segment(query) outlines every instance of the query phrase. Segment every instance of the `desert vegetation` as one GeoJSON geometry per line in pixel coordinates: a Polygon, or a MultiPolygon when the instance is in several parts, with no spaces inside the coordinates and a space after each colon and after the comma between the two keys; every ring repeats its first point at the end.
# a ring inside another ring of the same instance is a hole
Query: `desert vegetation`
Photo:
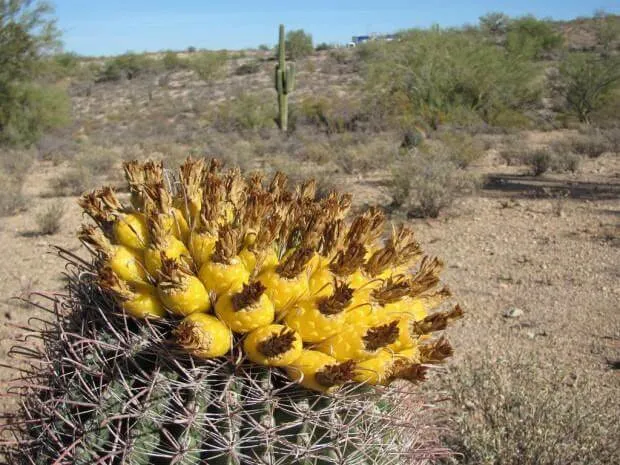
{"type": "MultiPolygon", "coordinates": [[[[80,253],[75,236],[79,221],[75,199],[85,191],[106,183],[125,195],[120,164],[131,159],[163,160],[174,167],[187,157],[215,157],[248,173],[259,168],[268,175],[282,170],[294,181],[315,177],[320,198],[334,189],[354,193],[354,213],[366,205],[379,205],[390,219],[407,221],[432,252],[447,259],[444,280],[461,300],[468,316],[452,330],[456,356],[447,367],[431,371],[429,382],[419,389],[420,398],[436,403],[446,420],[440,442],[457,453],[445,463],[482,464],[613,464],[620,431],[614,420],[620,410],[617,393],[620,328],[617,313],[619,296],[617,264],[620,260],[617,219],[620,190],[620,17],[605,13],[563,22],[489,12],[474,26],[404,30],[391,42],[372,41],[350,49],[314,43],[308,31],[290,31],[286,38],[287,61],[295,63],[296,87],[288,98],[288,129],[280,131],[274,77],[278,49],[270,44],[244,51],[188,50],[125,54],[114,57],[82,57],[56,49],[58,36],[48,9],[35,6],[36,27],[27,21],[28,2],[4,2],[0,8],[22,7],[3,13],[14,21],[0,23],[0,219],[0,251],[13,258],[0,266],[0,307],[5,320],[24,324],[30,315],[8,298],[28,295],[34,281],[37,288],[60,289],[63,284],[55,257],[46,253],[48,243],[59,244],[80,253]]],[[[10,348],[8,340],[1,345],[3,359],[10,348]]]]}

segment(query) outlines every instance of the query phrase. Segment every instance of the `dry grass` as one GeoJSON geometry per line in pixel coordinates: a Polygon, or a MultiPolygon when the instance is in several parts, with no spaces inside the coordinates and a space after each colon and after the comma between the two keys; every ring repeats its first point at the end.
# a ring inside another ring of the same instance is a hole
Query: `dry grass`
{"type": "Polygon", "coordinates": [[[606,391],[597,381],[573,372],[566,371],[548,362],[544,364],[516,356],[504,359],[485,359],[464,363],[450,371],[441,381],[452,399],[453,431],[445,439],[458,455],[448,463],[468,465],[605,465],[617,463],[617,446],[620,439],[620,425],[617,421],[618,397],[606,391]]]}
{"type": "Polygon", "coordinates": [[[51,205],[46,208],[36,216],[36,221],[38,228],[37,232],[42,235],[52,235],[57,233],[61,228],[63,216],[65,212],[64,205],[60,202],[51,205]]]}
{"type": "Polygon", "coordinates": [[[424,152],[420,151],[408,154],[404,160],[400,160],[393,169],[391,182],[388,187],[392,196],[392,208],[404,210],[408,216],[422,218],[430,217],[434,218],[438,217],[441,211],[450,206],[460,193],[476,188],[476,178],[458,166],[451,157],[449,152],[443,151],[441,147],[429,148],[424,152]]]}
{"type": "Polygon", "coordinates": [[[34,160],[34,155],[31,151],[0,149],[0,217],[12,215],[26,208],[27,204],[26,199],[23,193],[23,187],[26,176],[34,160]]]}

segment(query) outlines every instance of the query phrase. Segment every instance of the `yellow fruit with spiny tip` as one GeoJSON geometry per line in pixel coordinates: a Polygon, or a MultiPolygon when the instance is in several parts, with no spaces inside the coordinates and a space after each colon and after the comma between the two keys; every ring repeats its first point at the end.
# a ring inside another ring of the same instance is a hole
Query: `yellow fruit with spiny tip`
{"type": "Polygon", "coordinates": [[[242,288],[232,292],[228,292],[222,295],[217,301],[215,307],[215,312],[219,318],[231,328],[235,333],[246,333],[260,327],[266,326],[272,323],[275,315],[273,305],[267,296],[264,292],[265,288],[258,280],[249,284],[244,284],[242,288]]]}
{"type": "Polygon", "coordinates": [[[292,363],[285,367],[288,377],[293,381],[297,382],[305,388],[319,392],[328,392],[332,391],[341,385],[353,379],[355,372],[355,362],[348,360],[340,363],[334,358],[324,353],[313,350],[304,349],[296,360],[292,363]]]}
{"type": "Polygon", "coordinates": [[[218,232],[218,236],[213,253],[210,259],[200,267],[199,273],[199,277],[209,291],[215,293],[218,297],[226,292],[230,289],[239,289],[244,284],[248,283],[250,274],[241,260],[237,255],[241,232],[238,228],[236,229],[231,225],[224,225],[219,228],[218,232]]]}
{"type": "Polygon", "coordinates": [[[201,266],[199,273],[199,277],[202,282],[209,291],[214,293],[219,296],[225,293],[232,288],[236,288],[249,282],[250,274],[243,263],[238,257],[234,257],[227,263],[222,263],[209,261],[201,266]]]}
{"type": "Polygon", "coordinates": [[[121,304],[124,310],[131,315],[137,318],[142,318],[146,319],[151,318],[160,318],[165,317],[167,313],[161,301],[155,292],[136,292],[134,296],[125,301],[121,304]]]}
{"type": "Polygon", "coordinates": [[[371,385],[379,385],[384,383],[389,378],[394,359],[394,354],[391,350],[382,350],[376,355],[365,360],[357,362],[354,381],[371,385]]]}
{"type": "Polygon", "coordinates": [[[254,330],[248,333],[243,343],[244,351],[249,360],[262,365],[271,366],[284,366],[289,365],[295,361],[300,355],[303,347],[301,338],[298,333],[284,325],[272,324],[254,330]]]}
{"type": "Polygon", "coordinates": [[[181,316],[186,316],[198,312],[205,312],[209,310],[211,305],[209,293],[200,280],[188,269],[183,265],[171,259],[164,258],[160,275],[161,279],[157,285],[159,297],[167,309],[174,314],[181,316]]]}
{"type": "Polygon", "coordinates": [[[147,247],[149,243],[149,233],[145,216],[140,213],[131,213],[129,214],[119,214],[113,225],[113,231],[114,239],[120,244],[133,249],[141,250],[147,247]]]}
{"type": "Polygon", "coordinates": [[[147,271],[152,277],[157,278],[158,274],[162,267],[162,254],[164,254],[166,258],[182,262],[190,262],[191,259],[189,251],[183,242],[172,235],[168,235],[151,244],[144,252],[144,263],[147,271]]]}
{"type": "Polygon", "coordinates": [[[151,318],[160,318],[166,316],[166,311],[157,295],[156,289],[148,284],[130,286],[127,282],[122,280],[110,267],[105,267],[99,271],[99,282],[102,288],[112,293],[125,311],[132,316],[140,319],[151,318]]]}
{"type": "Polygon", "coordinates": [[[322,297],[331,295],[334,289],[333,285],[334,281],[334,275],[327,266],[318,266],[311,272],[308,283],[309,291],[309,295],[313,297],[322,297]]]}
{"type": "Polygon", "coordinates": [[[336,334],[342,330],[345,324],[346,318],[346,309],[351,300],[352,290],[344,283],[337,283],[333,295],[326,297],[303,299],[299,302],[290,310],[285,314],[285,321],[288,326],[298,331],[301,337],[304,342],[313,343],[322,341],[336,334]]]}
{"type": "Polygon", "coordinates": [[[258,270],[256,270],[258,257],[256,252],[246,247],[240,251],[238,256],[244,264],[245,268],[251,273],[257,271],[259,272],[266,269],[274,268],[278,263],[278,257],[274,249],[267,250],[263,257],[258,270]]]}
{"type": "Polygon", "coordinates": [[[192,231],[189,235],[188,246],[189,251],[197,267],[200,267],[209,261],[214,251],[217,240],[217,236],[207,232],[192,231]]]}
{"type": "Polygon", "coordinates": [[[303,297],[308,295],[308,283],[307,276],[303,274],[298,275],[292,278],[287,278],[280,275],[275,268],[267,268],[258,275],[258,279],[266,286],[266,293],[273,303],[277,314],[285,311],[291,308],[293,304],[303,297]]]}
{"type": "Polygon", "coordinates": [[[211,358],[223,356],[230,351],[232,343],[232,334],[229,328],[214,316],[198,312],[200,313],[193,313],[184,318],[174,332],[179,345],[192,354],[200,358],[211,358]]]}
{"type": "Polygon", "coordinates": [[[316,345],[315,349],[325,353],[335,358],[340,361],[351,359],[360,360],[364,360],[375,355],[382,349],[397,341],[399,336],[399,323],[397,319],[392,322],[370,327],[366,326],[354,326],[316,345]]]}
{"type": "Polygon", "coordinates": [[[83,226],[78,236],[82,242],[93,248],[95,252],[103,258],[105,265],[110,267],[118,276],[121,279],[133,284],[148,284],[147,276],[143,262],[139,253],[133,249],[122,245],[112,245],[102,232],[91,226],[83,226]]]}
{"type": "Polygon", "coordinates": [[[384,304],[384,313],[387,317],[402,318],[412,318],[417,321],[424,319],[427,315],[427,308],[422,298],[414,298],[406,297],[398,301],[384,304]]]}

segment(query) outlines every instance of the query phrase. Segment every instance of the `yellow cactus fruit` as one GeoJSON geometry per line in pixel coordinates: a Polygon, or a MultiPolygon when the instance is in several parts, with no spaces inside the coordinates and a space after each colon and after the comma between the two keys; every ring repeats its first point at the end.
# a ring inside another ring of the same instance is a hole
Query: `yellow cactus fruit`
{"type": "Polygon", "coordinates": [[[394,320],[392,322],[370,327],[362,326],[354,326],[316,345],[315,349],[325,353],[335,358],[340,361],[351,359],[360,360],[364,360],[377,354],[382,349],[397,341],[399,336],[399,320],[394,320]]]}
{"type": "Polygon", "coordinates": [[[204,313],[193,313],[183,319],[174,332],[178,344],[196,357],[208,359],[222,356],[226,354],[230,351],[232,343],[232,334],[229,328],[223,323],[215,317],[204,313]]]}
{"type": "Polygon", "coordinates": [[[295,361],[300,355],[302,351],[302,341],[298,333],[284,325],[272,324],[254,330],[247,335],[243,343],[244,351],[248,358],[252,361],[261,365],[274,366],[284,366],[289,365],[295,361]]]}
{"type": "Polygon", "coordinates": [[[112,188],[108,187],[104,187],[85,194],[79,199],[78,203],[91,218],[100,226],[103,231],[107,231],[116,243],[137,250],[142,250],[149,244],[149,233],[145,216],[141,213],[137,212],[130,212],[123,208],[112,188]]]}
{"type": "Polygon", "coordinates": [[[144,262],[146,269],[151,276],[157,278],[158,274],[162,267],[162,255],[169,259],[188,264],[192,263],[191,256],[186,246],[182,241],[171,234],[162,215],[154,215],[149,218],[149,223],[152,241],[148,248],[144,252],[144,262]]]}
{"type": "Polygon", "coordinates": [[[278,215],[270,215],[274,208],[273,199],[267,193],[258,191],[250,191],[240,219],[242,227],[245,233],[243,242],[244,246],[239,255],[249,273],[257,274],[263,270],[273,268],[278,265],[279,261],[277,251],[273,244],[277,242],[277,235],[282,222],[278,215]]]}
{"type": "Polygon", "coordinates": [[[389,379],[394,359],[394,352],[387,350],[381,350],[378,354],[365,360],[357,362],[354,378],[354,381],[371,385],[379,385],[384,383],[389,379]]]}
{"type": "Polygon", "coordinates": [[[319,392],[331,392],[343,384],[352,380],[355,374],[355,361],[349,360],[340,363],[332,357],[324,353],[313,350],[303,350],[297,360],[285,368],[287,374],[291,380],[297,382],[305,388],[319,392]]]}
{"type": "Polygon", "coordinates": [[[122,245],[112,245],[102,232],[91,226],[83,226],[79,233],[79,238],[85,245],[89,246],[91,251],[103,259],[105,265],[110,267],[119,278],[133,284],[148,284],[147,275],[139,253],[134,250],[122,245]]]}
{"type": "Polygon", "coordinates": [[[206,263],[210,260],[215,248],[215,245],[217,241],[217,234],[212,234],[208,232],[202,232],[197,230],[190,233],[188,243],[188,249],[195,263],[199,267],[206,263]]]}
{"type": "Polygon", "coordinates": [[[163,257],[162,262],[162,268],[160,272],[160,279],[157,286],[160,299],[168,310],[176,315],[185,316],[198,312],[205,312],[209,310],[211,305],[209,294],[202,283],[192,272],[187,266],[167,257],[163,257]]]}
{"type": "Polygon", "coordinates": [[[456,305],[453,309],[448,311],[435,313],[420,320],[413,317],[405,317],[399,321],[399,337],[393,344],[389,346],[392,350],[399,351],[416,346],[421,336],[443,330],[451,323],[463,317],[464,313],[460,306],[456,305]]]}
{"type": "Polygon", "coordinates": [[[258,275],[258,279],[266,286],[266,293],[274,305],[276,314],[281,313],[289,309],[301,298],[307,296],[309,292],[308,285],[308,276],[304,272],[306,263],[312,255],[312,250],[308,248],[301,248],[296,250],[274,268],[268,268],[264,270],[258,275]]]}
{"type": "Polygon", "coordinates": [[[337,282],[334,287],[334,292],[331,296],[326,297],[303,299],[290,310],[286,313],[285,320],[286,324],[297,331],[304,342],[313,343],[322,341],[334,335],[342,330],[345,324],[346,308],[351,303],[352,289],[345,283],[341,282],[337,282]]]}
{"type": "Polygon", "coordinates": [[[131,286],[126,282],[121,280],[112,269],[108,267],[103,267],[99,273],[99,283],[102,288],[112,293],[121,306],[127,313],[136,318],[144,319],[149,318],[157,319],[165,316],[166,312],[160,300],[157,295],[155,288],[146,285],[138,286],[131,286]]]}
{"type": "Polygon", "coordinates": [[[140,250],[145,248],[149,242],[149,235],[146,220],[144,215],[140,213],[133,213],[131,214],[126,214],[118,217],[113,226],[113,233],[115,238],[118,243],[134,249],[140,250]]]}
{"type": "Polygon", "coordinates": [[[235,333],[246,333],[263,326],[271,324],[274,319],[274,306],[264,292],[265,288],[260,281],[255,281],[249,284],[243,284],[243,288],[237,292],[224,294],[217,301],[215,307],[215,312],[219,318],[231,328],[235,333]]]}
{"type": "Polygon", "coordinates": [[[239,231],[229,225],[225,225],[220,228],[217,241],[215,247],[211,260],[203,264],[200,269],[199,274],[200,279],[208,290],[220,296],[231,288],[239,288],[249,281],[250,274],[237,254],[239,231]]]}

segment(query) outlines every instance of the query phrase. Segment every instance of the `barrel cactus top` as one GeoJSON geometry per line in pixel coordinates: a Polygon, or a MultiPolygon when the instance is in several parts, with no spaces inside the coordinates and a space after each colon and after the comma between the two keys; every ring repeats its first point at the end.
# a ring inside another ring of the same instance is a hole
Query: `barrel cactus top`
{"type": "Polygon", "coordinates": [[[125,204],[112,188],[104,187],[84,195],[79,202],[89,220],[81,228],[78,236],[94,257],[90,262],[60,249],[67,262],[67,292],[50,297],[50,320],[35,332],[43,344],[32,346],[27,342],[14,352],[31,359],[16,393],[23,408],[3,428],[15,436],[3,452],[16,464],[214,464],[237,465],[410,464],[413,458],[433,456],[411,407],[408,387],[423,381],[430,365],[440,363],[453,353],[441,330],[464,313],[459,305],[450,305],[451,292],[440,281],[441,260],[424,255],[409,226],[388,224],[377,207],[350,216],[351,196],[334,192],[319,198],[313,179],[289,189],[285,174],[277,173],[268,183],[260,172],[243,177],[239,169],[223,169],[218,160],[189,159],[175,172],[156,162],[129,162],[124,165],[129,195],[125,204]]]}
{"type": "Polygon", "coordinates": [[[96,224],[83,226],[79,236],[96,257],[101,286],[115,296],[121,308],[135,318],[168,319],[176,323],[176,343],[197,358],[226,357],[236,343],[240,345],[247,360],[260,365],[282,367],[291,379],[311,390],[329,392],[347,383],[389,384],[401,378],[415,383],[423,379],[426,364],[440,362],[452,352],[445,338],[432,339],[432,334],[463,314],[459,306],[444,312],[429,313],[451,295],[446,288],[438,288],[442,261],[424,256],[410,228],[396,225],[384,241],[385,219],[380,210],[372,208],[347,221],[351,200],[350,195],[333,193],[318,199],[313,179],[287,191],[287,178],[280,172],[267,184],[259,172],[244,178],[238,169],[220,170],[219,162],[187,159],[172,182],[167,182],[162,163],[126,163],[125,170],[131,196],[131,204],[123,205],[110,187],[87,193],[79,203],[96,224]]]}

